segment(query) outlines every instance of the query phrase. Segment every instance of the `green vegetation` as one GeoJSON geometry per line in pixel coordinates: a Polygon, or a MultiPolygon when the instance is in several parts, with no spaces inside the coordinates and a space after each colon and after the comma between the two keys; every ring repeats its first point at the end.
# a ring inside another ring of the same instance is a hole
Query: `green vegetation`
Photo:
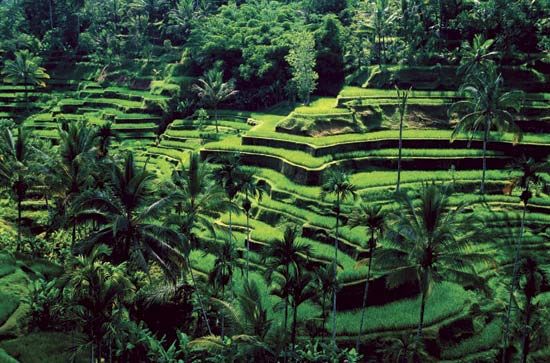
{"type": "Polygon", "coordinates": [[[294,1],[147,0],[21,1],[0,1],[0,363],[65,362],[289,362],[544,362],[550,360],[548,316],[550,195],[550,85],[548,23],[550,8],[545,1],[298,0],[294,1]]]}

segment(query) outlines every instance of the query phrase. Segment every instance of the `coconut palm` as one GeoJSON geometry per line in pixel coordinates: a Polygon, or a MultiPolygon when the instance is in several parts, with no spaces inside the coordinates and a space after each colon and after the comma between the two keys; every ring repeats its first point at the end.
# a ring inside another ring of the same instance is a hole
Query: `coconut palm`
{"type": "Polygon", "coordinates": [[[126,274],[126,267],[125,263],[115,266],[103,260],[111,255],[111,249],[104,245],[98,245],[91,250],[89,256],[78,256],[71,262],[68,270],[62,279],[66,282],[67,295],[73,306],[71,310],[83,325],[91,347],[91,362],[102,362],[103,353],[102,346],[103,337],[107,334],[106,327],[108,322],[112,321],[112,314],[115,307],[130,301],[133,297],[134,287],[126,274]]]}
{"type": "Polygon", "coordinates": [[[268,281],[272,280],[274,274],[280,275],[284,281],[279,281],[280,286],[278,295],[284,300],[284,328],[285,334],[288,330],[288,312],[290,292],[290,285],[286,284],[291,280],[292,276],[298,274],[302,267],[307,261],[311,251],[311,247],[301,242],[297,241],[298,233],[298,228],[295,226],[286,226],[282,239],[278,239],[267,245],[261,250],[262,261],[266,268],[266,277],[268,281]]]}
{"type": "Polygon", "coordinates": [[[298,315],[298,309],[300,305],[317,296],[317,288],[314,275],[306,271],[299,271],[299,273],[292,274],[289,281],[290,289],[290,301],[293,311],[293,316],[291,332],[291,344],[293,351],[296,344],[296,339],[298,315]]]}
{"type": "Polygon", "coordinates": [[[15,135],[9,128],[5,128],[0,131],[0,160],[6,173],[2,173],[3,177],[0,176],[0,184],[10,189],[13,198],[17,204],[17,249],[21,248],[21,241],[22,204],[26,196],[27,191],[33,178],[33,158],[34,150],[31,144],[30,134],[26,130],[19,126],[15,135]]]}
{"type": "MultiPolygon", "coordinates": [[[[334,195],[336,198],[334,208],[336,215],[336,223],[335,230],[336,234],[334,240],[334,258],[333,263],[335,279],[337,275],[338,255],[339,223],[341,208],[341,204],[350,198],[356,199],[356,187],[350,182],[348,174],[343,170],[339,168],[330,168],[323,175],[323,183],[321,186],[321,199],[325,199],[327,195],[334,195]]],[[[334,346],[336,346],[336,312],[337,296],[336,291],[333,292],[332,323],[332,341],[334,346]]]]}
{"type": "Polygon", "coordinates": [[[481,281],[476,273],[475,264],[489,261],[487,255],[473,251],[472,243],[483,239],[482,222],[471,214],[463,213],[468,206],[465,202],[455,206],[450,205],[451,190],[433,183],[423,185],[416,199],[405,193],[397,193],[396,199],[400,206],[399,211],[392,215],[392,223],[389,225],[387,247],[381,250],[377,259],[383,268],[391,271],[386,278],[388,286],[393,288],[408,282],[417,282],[420,289],[421,300],[417,335],[417,339],[421,341],[427,297],[434,283],[450,280],[460,283],[473,283],[481,287],[481,281]]]}
{"type": "Polygon", "coordinates": [[[332,263],[318,268],[314,271],[316,278],[321,300],[320,302],[322,311],[321,315],[322,321],[322,327],[325,327],[327,315],[326,307],[326,300],[327,296],[331,296],[334,292],[339,290],[339,284],[337,279],[334,274],[334,270],[335,268],[332,263]]]}
{"type": "Polygon", "coordinates": [[[196,228],[205,228],[211,235],[216,236],[215,229],[209,216],[228,210],[237,210],[236,206],[225,199],[224,190],[215,183],[211,173],[201,161],[198,153],[191,153],[187,169],[181,168],[173,172],[171,180],[167,188],[176,207],[176,213],[169,217],[167,223],[176,226],[185,243],[180,247],[187,262],[187,266],[194,286],[207,329],[211,333],[210,326],[202,300],[201,294],[198,289],[195,277],[189,258],[191,250],[200,246],[196,228]]]}
{"type": "MultiPolygon", "coordinates": [[[[216,247],[214,253],[216,257],[213,268],[209,274],[209,282],[217,289],[221,289],[221,300],[225,299],[225,288],[231,283],[234,270],[236,266],[236,262],[238,261],[238,252],[234,244],[226,240],[220,245],[216,247]]],[[[221,337],[224,338],[224,314],[221,314],[221,337]]]]}
{"type": "Polygon", "coordinates": [[[228,321],[228,333],[231,338],[229,344],[220,337],[212,335],[196,339],[190,342],[189,346],[194,349],[198,349],[220,354],[224,357],[224,361],[243,361],[274,362],[277,355],[270,346],[269,342],[272,331],[272,321],[269,317],[268,310],[264,303],[263,293],[258,285],[252,280],[245,280],[242,291],[237,294],[236,303],[214,299],[223,309],[228,321]],[[236,345],[237,351],[231,349],[236,345]]]}
{"type": "Polygon", "coordinates": [[[457,75],[464,75],[468,77],[476,72],[489,66],[489,64],[493,63],[493,59],[499,55],[499,52],[495,51],[490,51],[494,43],[494,39],[485,39],[480,33],[474,36],[471,44],[467,42],[463,45],[461,52],[461,60],[460,65],[457,69],[457,75]]]}
{"type": "Polygon", "coordinates": [[[72,228],[72,243],[74,247],[76,240],[76,227],[75,212],[72,207],[74,199],[89,188],[93,182],[91,172],[94,168],[94,160],[95,150],[94,145],[95,129],[83,122],[69,124],[66,129],[59,128],[60,144],[59,150],[60,158],[48,161],[49,173],[56,176],[53,184],[49,186],[59,197],[58,201],[56,218],[62,220],[61,224],[67,226],[68,223],[72,228]]]}
{"type": "MultiPolygon", "coordinates": [[[[234,199],[238,192],[242,190],[242,175],[243,175],[239,156],[230,155],[220,159],[221,166],[217,167],[213,172],[213,178],[220,187],[225,191],[228,204],[232,205],[234,199]]],[[[235,210],[232,208],[228,208],[229,216],[229,236],[228,234],[229,241],[232,241],[232,216],[233,212],[240,212],[239,210],[235,210]]]]}
{"type": "Polygon", "coordinates": [[[45,80],[50,78],[45,69],[39,66],[40,58],[34,55],[27,50],[22,50],[15,53],[15,59],[6,61],[2,74],[4,77],[4,81],[8,83],[21,84],[24,86],[24,91],[25,103],[28,107],[28,86],[33,86],[46,87],[45,80]]]}
{"type": "Polygon", "coordinates": [[[404,124],[404,120],[406,115],[408,98],[411,87],[407,90],[402,91],[396,87],[397,97],[399,101],[398,108],[400,119],[399,130],[398,153],[398,165],[397,184],[396,189],[398,193],[400,190],[401,172],[402,150],[403,128],[404,124]]]}
{"type": "Polygon", "coordinates": [[[483,195],[485,184],[487,144],[491,130],[495,128],[500,131],[512,132],[514,136],[514,143],[521,141],[522,135],[521,130],[515,122],[511,111],[519,112],[524,98],[524,93],[518,90],[503,92],[503,76],[497,73],[495,65],[490,65],[484,70],[472,75],[461,88],[461,92],[465,99],[454,103],[449,110],[449,114],[456,113],[462,115],[457,124],[451,136],[451,143],[462,133],[468,133],[470,141],[476,135],[477,131],[483,131],[483,167],[480,191],[483,195]]]}
{"type": "Polygon", "coordinates": [[[110,191],[90,191],[83,194],[74,201],[74,207],[76,211],[76,220],[82,223],[92,221],[100,225],[98,229],[75,246],[75,252],[80,253],[87,253],[97,244],[106,244],[112,248],[111,260],[115,263],[130,261],[134,267],[147,271],[151,260],[159,264],[164,271],[174,280],[177,276],[176,272],[185,266],[185,260],[178,248],[182,245],[182,241],[178,233],[169,228],[153,223],[170,204],[172,200],[168,197],[160,199],[154,197],[152,187],[153,175],[145,170],[145,166],[140,169],[135,165],[132,152],[126,154],[122,167],[114,164],[112,168],[110,191]]]}
{"type": "Polygon", "coordinates": [[[234,85],[232,81],[228,82],[223,82],[223,73],[216,69],[212,69],[207,72],[203,78],[199,78],[198,83],[193,85],[193,89],[197,92],[198,96],[206,107],[211,107],[214,111],[214,115],[217,134],[219,132],[218,125],[218,119],[217,110],[220,103],[237,94],[239,92],[234,89],[234,85]]]}
{"type": "Polygon", "coordinates": [[[253,171],[245,171],[243,170],[240,177],[240,182],[241,186],[240,191],[245,195],[242,203],[242,207],[246,215],[246,265],[245,269],[246,277],[248,280],[249,270],[250,240],[250,226],[249,222],[251,205],[250,197],[256,198],[261,201],[263,194],[267,189],[267,185],[265,181],[261,179],[259,180],[255,179],[253,171]]]}
{"type": "Polygon", "coordinates": [[[386,213],[379,204],[361,204],[350,216],[348,222],[349,228],[362,227],[367,227],[370,237],[367,243],[368,251],[368,258],[364,260],[359,261],[359,264],[367,264],[368,268],[363,297],[361,318],[359,332],[356,343],[356,350],[359,351],[360,338],[363,330],[364,319],[366,310],[369,286],[373,257],[378,240],[384,232],[385,228],[385,223],[386,213]]]}
{"type": "Polygon", "coordinates": [[[116,139],[117,137],[112,128],[112,122],[108,122],[101,126],[100,126],[96,133],[95,137],[98,143],[97,147],[99,158],[103,158],[107,156],[109,152],[109,148],[113,139],[116,139]]]}
{"type": "Polygon", "coordinates": [[[509,299],[507,309],[506,321],[503,337],[503,346],[507,347],[510,330],[511,314],[513,301],[512,300],[519,278],[520,261],[522,242],[524,231],[526,213],[529,201],[532,197],[532,188],[544,182],[541,174],[550,172],[550,164],[548,161],[538,162],[531,157],[527,157],[524,155],[513,161],[511,165],[511,170],[520,172],[519,176],[513,179],[510,184],[510,192],[518,185],[522,190],[520,198],[523,205],[520,230],[519,235],[516,239],[515,253],[513,269],[509,290],[509,299]]]}

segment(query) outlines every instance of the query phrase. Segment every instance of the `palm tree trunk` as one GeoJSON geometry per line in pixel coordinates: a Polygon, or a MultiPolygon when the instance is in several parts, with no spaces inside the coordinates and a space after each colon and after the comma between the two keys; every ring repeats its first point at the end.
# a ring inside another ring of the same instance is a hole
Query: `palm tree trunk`
{"type": "Polygon", "coordinates": [[[397,184],[396,189],[398,193],[400,190],[401,171],[402,149],[402,138],[403,132],[404,110],[402,110],[400,114],[400,125],[399,130],[398,151],[398,165],[397,170],[398,168],[397,177],[397,184]]]}
{"type": "Polygon", "coordinates": [[[427,272],[424,272],[423,280],[421,283],[422,294],[421,299],[420,313],[418,329],[417,334],[417,342],[420,342],[422,338],[424,321],[425,309],[427,294],[428,287],[427,284],[428,284],[427,279],[427,272]]]}
{"type": "Polygon", "coordinates": [[[18,202],[17,200],[18,208],[18,213],[17,224],[18,228],[17,229],[17,245],[16,250],[19,251],[20,251],[22,241],[21,240],[21,230],[22,210],[22,202],[21,197],[18,197],[18,202]]]}
{"type": "Polygon", "coordinates": [[[356,351],[359,352],[360,340],[363,329],[364,321],[366,310],[368,294],[370,278],[372,262],[373,248],[371,248],[369,252],[369,259],[367,275],[364,292],[362,306],[362,311],[361,316],[359,333],[357,337],[356,344],[356,351]]]}
{"type": "MultiPolygon", "coordinates": [[[[222,311],[221,318],[221,338],[223,342],[224,336],[224,315],[222,311]]],[[[226,285],[222,284],[222,301],[224,298],[224,294],[225,286],[226,285]]]]}
{"type": "Polygon", "coordinates": [[[54,28],[53,17],[53,3],[52,5],[53,0],[49,0],[49,17],[51,30],[55,29],[54,28]]]}
{"type": "Polygon", "coordinates": [[[488,137],[490,126],[490,121],[486,126],[486,128],[484,132],[483,147],[483,160],[482,173],[482,177],[480,189],[480,193],[483,195],[485,190],[485,178],[487,166],[486,165],[486,151],[487,147],[488,137]]]}
{"type": "Polygon", "coordinates": [[[291,339],[292,351],[294,352],[296,341],[297,321],[297,311],[298,307],[296,303],[294,301],[293,308],[293,321],[292,328],[291,339]]]}
{"type": "MultiPolygon", "coordinates": [[[[338,250],[339,226],[340,204],[340,195],[338,192],[337,196],[336,209],[337,207],[336,220],[336,225],[335,230],[336,234],[334,242],[334,269],[333,274],[334,272],[334,282],[337,278],[337,272],[338,250]]],[[[333,315],[332,320],[332,341],[334,349],[336,349],[336,316],[337,296],[337,292],[334,288],[333,295],[333,306],[332,311],[333,315]]]]}
{"type": "MultiPolygon", "coordinates": [[[[250,236],[249,215],[249,210],[250,209],[246,210],[246,279],[248,282],[249,272],[249,265],[250,245],[250,236]]],[[[248,200],[248,190],[245,191],[246,195],[246,200],[248,200]]]]}
{"type": "Polygon", "coordinates": [[[206,313],[200,292],[197,287],[197,286],[193,271],[190,261],[189,256],[186,256],[187,263],[190,273],[192,281],[193,286],[197,295],[197,296],[199,303],[199,307],[202,313],[209,335],[212,335],[212,333],[208,319],[206,313]]]}
{"type": "MultiPolygon", "coordinates": [[[[287,338],[287,333],[288,313],[288,294],[287,296],[285,292],[285,299],[284,318],[284,333],[287,338]]],[[[287,350],[288,348],[286,343],[285,341],[284,358],[284,362],[286,363],[288,359],[287,356],[287,350]]]]}
{"type": "Polygon", "coordinates": [[[531,302],[531,298],[529,297],[526,302],[526,307],[524,325],[524,329],[522,341],[521,363],[527,363],[527,359],[530,349],[530,345],[531,341],[528,328],[531,318],[532,307],[531,302]]]}
{"type": "Polygon", "coordinates": [[[519,276],[520,255],[522,239],[524,231],[525,219],[527,207],[527,202],[525,202],[523,208],[522,216],[521,220],[520,233],[516,242],[516,246],[514,262],[513,269],[512,280],[510,286],[508,306],[506,317],[506,321],[502,345],[503,345],[502,359],[503,363],[507,362],[506,361],[506,354],[505,354],[508,344],[508,340],[510,332],[511,316],[512,307],[513,301],[513,296],[517,283],[519,276]]]}

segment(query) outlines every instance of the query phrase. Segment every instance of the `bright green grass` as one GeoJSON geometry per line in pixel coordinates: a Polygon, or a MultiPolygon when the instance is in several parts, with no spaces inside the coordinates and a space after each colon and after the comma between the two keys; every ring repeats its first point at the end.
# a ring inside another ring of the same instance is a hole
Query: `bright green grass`
{"type": "MultiPolygon", "coordinates": [[[[278,157],[291,163],[297,165],[312,169],[321,169],[329,163],[340,160],[371,157],[397,157],[398,153],[398,149],[391,149],[371,150],[347,153],[328,155],[321,157],[314,157],[310,154],[302,151],[282,149],[262,146],[248,145],[242,145],[239,137],[228,137],[224,140],[206,144],[205,148],[211,150],[216,150],[242,152],[257,154],[263,154],[278,157]]],[[[403,157],[456,157],[481,156],[483,151],[476,149],[403,149],[403,157]]],[[[487,152],[489,156],[498,154],[493,152],[487,152]]]]}
{"type": "MultiPolygon", "coordinates": [[[[276,123],[269,122],[262,127],[257,126],[250,130],[248,135],[252,136],[269,138],[307,144],[313,146],[326,146],[351,142],[392,139],[398,139],[399,130],[388,130],[376,131],[365,133],[358,133],[318,137],[309,137],[275,132],[276,123]]],[[[409,130],[403,130],[403,139],[450,139],[453,130],[421,129],[411,129],[409,130]]],[[[544,144],[550,142],[550,136],[546,134],[524,133],[522,143],[540,143],[544,144]]],[[[512,142],[513,138],[513,134],[497,134],[495,133],[491,135],[491,141],[501,141],[512,142]]],[[[467,139],[467,135],[459,135],[458,139],[467,139]]],[[[481,134],[476,134],[476,138],[481,140],[481,134]]]]}
{"type": "Polygon", "coordinates": [[[0,348],[0,363],[19,363],[18,361],[9,355],[8,355],[6,351],[0,348]]]}
{"type": "MultiPolygon", "coordinates": [[[[396,91],[391,89],[379,89],[365,88],[349,86],[345,86],[338,95],[341,97],[359,97],[386,98],[397,97],[396,91]]],[[[435,97],[433,98],[442,97],[456,97],[457,93],[453,91],[427,91],[411,90],[409,94],[409,99],[416,98],[435,97]]]]}
{"type": "Polygon", "coordinates": [[[0,290],[0,326],[2,326],[6,321],[13,313],[19,305],[20,299],[16,296],[9,294],[5,293],[0,290]]]}
{"type": "MultiPolygon", "coordinates": [[[[364,331],[368,333],[387,331],[394,331],[404,329],[412,329],[416,327],[419,319],[420,303],[420,297],[410,299],[406,299],[380,306],[369,307],[366,311],[364,331]]],[[[425,324],[428,326],[458,314],[463,310],[465,306],[473,297],[473,293],[465,291],[461,286],[452,283],[444,282],[434,287],[426,302],[425,319],[425,324]]],[[[337,312],[336,327],[338,335],[356,335],[359,331],[361,310],[337,312]]],[[[330,323],[331,318],[327,319],[330,323]]]]}

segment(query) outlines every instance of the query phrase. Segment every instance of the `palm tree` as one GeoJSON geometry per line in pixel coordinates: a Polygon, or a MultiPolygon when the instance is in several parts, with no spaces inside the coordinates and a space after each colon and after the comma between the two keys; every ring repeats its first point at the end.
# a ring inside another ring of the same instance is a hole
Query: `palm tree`
{"type": "Polygon", "coordinates": [[[267,190],[267,183],[263,180],[256,180],[254,177],[254,173],[250,171],[245,171],[243,170],[240,177],[241,181],[241,192],[244,192],[245,197],[242,204],[242,207],[245,212],[246,216],[246,229],[247,233],[246,238],[246,266],[245,270],[247,280],[249,273],[249,266],[250,244],[250,226],[249,222],[251,205],[250,196],[254,197],[261,201],[263,193],[267,190]]]}
{"type": "Polygon", "coordinates": [[[484,254],[475,252],[471,243],[482,239],[482,223],[471,214],[463,213],[468,206],[465,202],[455,207],[450,205],[450,190],[433,183],[423,185],[416,200],[404,192],[396,194],[397,201],[400,205],[399,211],[394,214],[388,232],[390,239],[387,243],[388,247],[381,250],[377,259],[382,267],[390,271],[386,279],[388,286],[393,288],[408,282],[417,281],[420,289],[421,300],[417,339],[421,341],[426,301],[433,284],[444,280],[482,284],[474,268],[474,263],[487,262],[489,258],[484,254]]]}
{"type": "Polygon", "coordinates": [[[172,199],[176,206],[176,214],[171,215],[168,219],[168,224],[177,226],[179,233],[187,243],[181,246],[182,252],[186,259],[190,275],[196,292],[207,329],[211,333],[210,327],[200,292],[197,287],[195,276],[189,260],[191,249],[199,247],[200,243],[195,229],[201,227],[207,230],[214,236],[216,235],[214,227],[209,216],[227,210],[236,210],[235,206],[224,198],[224,191],[214,181],[211,173],[201,161],[198,153],[191,153],[189,160],[189,165],[187,169],[182,168],[174,171],[168,187],[172,199]]]}
{"type": "Polygon", "coordinates": [[[90,340],[91,350],[91,362],[102,362],[103,353],[102,346],[103,337],[107,334],[106,326],[112,319],[112,314],[115,307],[130,301],[133,296],[134,287],[126,274],[126,264],[115,266],[101,260],[111,255],[111,249],[104,245],[99,245],[92,249],[89,256],[78,256],[71,262],[70,267],[62,279],[66,282],[67,295],[74,306],[73,311],[78,319],[83,322],[85,332],[90,340]]]}
{"type": "Polygon", "coordinates": [[[400,117],[399,131],[398,152],[398,164],[397,185],[396,189],[398,193],[400,191],[401,171],[402,148],[403,130],[403,125],[406,113],[409,93],[411,90],[411,88],[402,92],[399,88],[396,87],[397,95],[399,101],[398,108],[399,113],[400,117]]]}
{"type": "MultiPolygon", "coordinates": [[[[214,263],[214,267],[209,274],[209,281],[216,289],[221,288],[221,300],[225,299],[225,287],[231,283],[236,261],[238,261],[238,253],[234,244],[228,241],[224,241],[220,246],[216,246],[215,253],[216,258],[214,263]]],[[[224,339],[224,314],[221,314],[221,338],[224,339]]]]}
{"type": "MultiPolygon", "coordinates": [[[[341,169],[335,168],[326,171],[323,176],[323,182],[320,195],[321,199],[325,199],[328,194],[337,196],[334,207],[336,215],[336,225],[335,230],[336,234],[334,240],[334,258],[333,263],[335,280],[337,277],[338,253],[339,226],[339,222],[341,210],[341,203],[350,198],[355,199],[356,196],[355,187],[349,180],[349,175],[341,169]]],[[[332,324],[332,341],[335,348],[336,346],[336,311],[337,295],[336,291],[333,291],[332,324]]]]}
{"type": "Polygon", "coordinates": [[[406,333],[401,334],[401,335],[384,339],[384,349],[382,349],[382,353],[385,359],[388,359],[388,362],[403,363],[433,362],[434,360],[426,351],[424,345],[419,343],[419,342],[412,334],[406,333]]]}
{"type": "Polygon", "coordinates": [[[524,231],[526,213],[529,201],[532,197],[532,193],[531,189],[535,186],[544,182],[541,174],[550,172],[550,164],[548,161],[538,162],[531,157],[527,157],[524,155],[512,162],[511,170],[522,172],[519,176],[515,178],[511,181],[510,193],[518,185],[522,190],[520,198],[523,205],[520,230],[519,235],[516,239],[515,253],[513,269],[509,290],[509,300],[507,308],[506,321],[503,337],[503,347],[507,347],[510,330],[511,314],[513,301],[512,300],[519,278],[520,261],[522,242],[524,231]]]}
{"type": "Polygon", "coordinates": [[[457,69],[457,75],[464,75],[468,77],[478,71],[489,67],[489,64],[493,63],[493,59],[500,53],[496,51],[491,51],[491,48],[494,43],[494,39],[484,39],[483,35],[476,34],[471,44],[466,42],[462,48],[462,55],[460,65],[457,69]]]}
{"type": "Polygon", "coordinates": [[[296,344],[297,323],[298,317],[298,309],[300,305],[316,296],[317,292],[314,275],[308,272],[300,272],[291,275],[289,282],[290,288],[290,300],[293,311],[293,319],[291,331],[291,344],[293,351],[296,344]]]}
{"type": "Polygon", "coordinates": [[[217,109],[219,104],[238,93],[234,88],[234,85],[232,81],[228,82],[223,82],[223,73],[216,69],[211,69],[206,73],[204,78],[199,78],[198,83],[193,85],[193,88],[206,106],[213,108],[216,126],[216,133],[218,133],[218,122],[217,109]]]}
{"type": "Polygon", "coordinates": [[[322,321],[322,327],[325,327],[327,315],[326,308],[326,297],[331,296],[334,292],[339,290],[339,284],[337,278],[335,279],[333,263],[325,265],[319,268],[314,271],[316,277],[318,289],[320,290],[321,300],[320,302],[322,311],[321,315],[322,321]]]}
{"type": "Polygon", "coordinates": [[[93,182],[91,175],[95,163],[93,155],[95,154],[94,139],[96,134],[94,129],[84,122],[69,124],[66,130],[59,128],[60,144],[59,150],[60,154],[60,159],[50,160],[49,166],[51,174],[56,175],[55,183],[50,187],[60,195],[58,216],[68,220],[72,227],[72,243],[74,247],[76,240],[76,225],[75,212],[72,207],[74,199],[86,190],[93,182]]]}
{"type": "Polygon", "coordinates": [[[221,300],[214,299],[224,310],[226,317],[229,322],[228,327],[228,333],[231,338],[231,344],[237,345],[238,350],[236,353],[221,337],[212,335],[196,339],[190,342],[189,346],[194,349],[206,350],[211,352],[220,354],[224,357],[224,361],[245,361],[272,362],[277,355],[273,351],[268,343],[270,333],[272,333],[272,321],[269,317],[268,310],[265,304],[262,291],[254,281],[250,280],[245,280],[242,291],[237,294],[236,303],[232,303],[221,300]]]}
{"type": "Polygon", "coordinates": [[[301,268],[307,261],[311,251],[311,247],[296,240],[298,236],[298,230],[296,226],[286,226],[282,240],[278,239],[267,245],[261,251],[262,260],[266,268],[266,278],[270,283],[273,279],[274,274],[280,288],[273,290],[273,292],[284,300],[284,333],[287,334],[288,330],[288,315],[289,301],[291,294],[291,281],[292,277],[300,273],[301,268]]]}
{"type": "MultiPolygon", "coordinates": [[[[219,160],[222,165],[213,171],[213,177],[217,184],[225,191],[228,204],[232,205],[234,199],[238,192],[242,190],[242,171],[239,156],[232,155],[225,157],[223,157],[219,160]]],[[[229,216],[229,241],[232,241],[232,212],[240,212],[239,210],[235,210],[232,208],[228,208],[229,216]]]]}
{"type": "Polygon", "coordinates": [[[22,205],[33,176],[33,148],[31,145],[31,139],[28,132],[19,126],[16,135],[8,128],[1,129],[0,140],[0,161],[4,166],[6,172],[3,178],[0,177],[0,183],[11,189],[11,193],[17,204],[17,251],[21,246],[21,239],[22,205]]]}
{"type": "Polygon", "coordinates": [[[524,93],[516,90],[504,92],[502,87],[503,79],[501,75],[497,74],[496,66],[491,65],[484,70],[472,75],[460,89],[465,99],[455,103],[450,107],[449,112],[462,114],[451,136],[451,142],[455,140],[458,135],[465,132],[469,134],[470,141],[478,131],[483,129],[483,169],[480,192],[484,194],[486,168],[486,150],[491,130],[494,126],[500,131],[510,131],[514,133],[514,143],[520,142],[522,135],[521,130],[516,124],[510,110],[520,111],[524,93]]]}
{"type": "Polygon", "coordinates": [[[82,253],[89,252],[93,246],[102,243],[111,246],[113,251],[110,258],[115,264],[130,260],[134,266],[148,272],[149,260],[156,261],[170,277],[175,278],[175,271],[179,271],[185,264],[184,256],[177,250],[182,244],[180,236],[172,229],[154,223],[155,219],[172,203],[169,197],[158,199],[154,198],[152,189],[153,175],[143,168],[136,167],[132,153],[127,153],[122,166],[113,165],[112,169],[110,191],[90,191],[81,195],[73,204],[76,211],[76,219],[81,223],[93,221],[101,226],[88,237],[78,243],[75,247],[75,251],[82,253]]]}
{"type": "Polygon", "coordinates": [[[367,244],[369,252],[369,257],[365,260],[359,261],[359,264],[367,263],[368,267],[364,293],[363,295],[362,310],[359,332],[356,343],[356,350],[359,351],[360,338],[363,330],[364,319],[366,310],[369,286],[370,279],[371,275],[372,261],[378,238],[384,233],[385,225],[386,212],[383,210],[381,205],[369,204],[361,204],[350,216],[348,223],[350,228],[361,227],[366,227],[370,233],[370,237],[367,244]]]}
{"type": "Polygon", "coordinates": [[[103,125],[99,127],[95,136],[98,141],[98,147],[97,145],[98,153],[99,157],[102,158],[107,157],[112,140],[117,138],[117,137],[112,128],[112,122],[108,122],[103,125]]]}
{"type": "Polygon", "coordinates": [[[25,103],[28,107],[28,85],[43,87],[47,86],[44,81],[50,78],[45,69],[39,66],[40,58],[34,55],[27,50],[22,50],[15,53],[15,59],[6,61],[2,73],[5,82],[16,84],[23,84],[24,88],[25,103]]]}

